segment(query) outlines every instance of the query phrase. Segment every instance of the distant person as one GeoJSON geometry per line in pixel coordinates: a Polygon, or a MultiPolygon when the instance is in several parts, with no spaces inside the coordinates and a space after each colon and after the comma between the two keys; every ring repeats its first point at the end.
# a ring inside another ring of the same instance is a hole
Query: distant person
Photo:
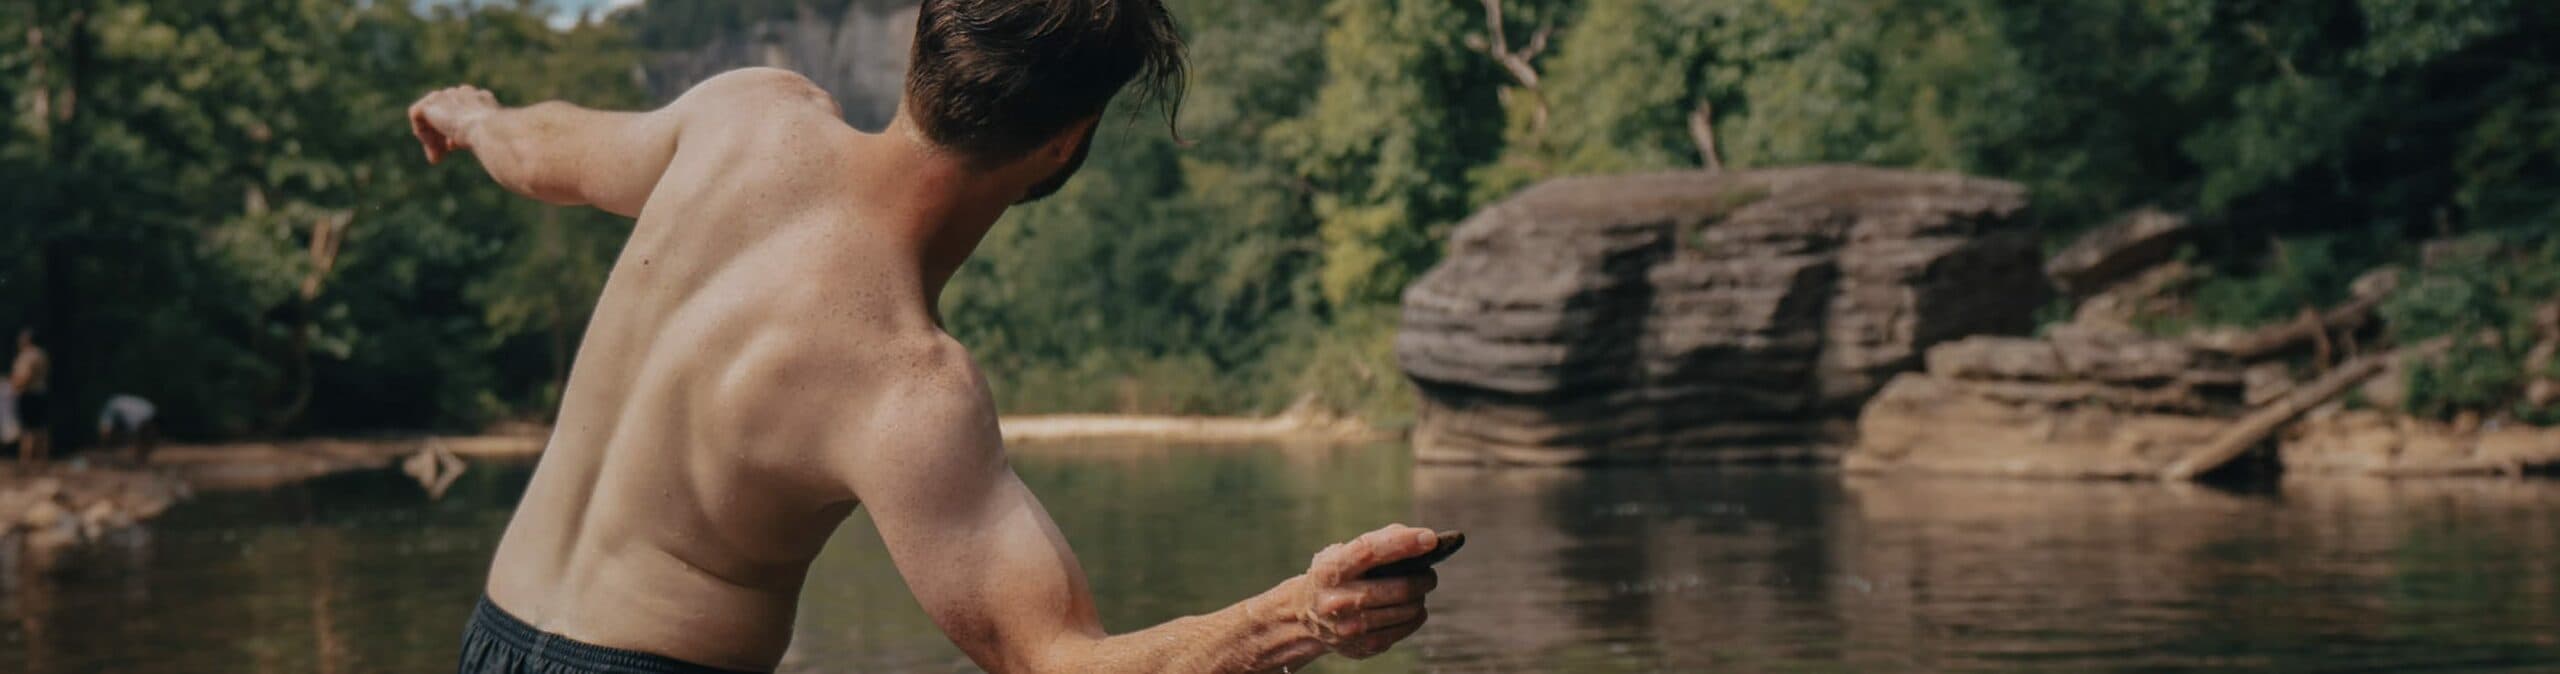
{"type": "Polygon", "coordinates": [[[39,345],[36,331],[30,328],[21,331],[18,337],[18,351],[11,370],[10,385],[16,396],[16,412],[21,428],[19,440],[21,466],[37,466],[45,463],[51,448],[49,426],[50,418],[48,385],[50,362],[46,353],[39,345]]]}
{"type": "Polygon", "coordinates": [[[146,464],[157,440],[156,406],[147,399],[129,394],[117,394],[109,397],[101,409],[98,419],[98,436],[102,447],[113,447],[119,444],[126,445],[132,462],[138,465],[146,464]]]}
{"type": "Polygon", "coordinates": [[[1160,93],[1182,87],[1182,43],[1158,0],[928,0],[921,4],[902,110],[882,134],[848,128],[828,93],[789,71],[750,68],[713,77],[653,113],[598,112],[559,102],[504,109],[489,92],[464,85],[429,93],[408,111],[429,162],[469,149],[496,183],[538,200],[638,217],[577,354],[552,438],[497,550],[483,599],[465,630],[461,672],[664,672],[774,669],[788,646],[805,576],[829,537],[856,508],[865,508],[913,595],[936,623],[977,665],[993,672],[1278,672],[1331,653],[1368,657],[1415,632],[1436,579],[1428,572],[1363,580],[1365,570],[1432,550],[1433,531],[1391,525],[1316,554],[1307,572],[1232,607],[1125,635],[1106,634],[1079,562],[1056,525],[1007,462],[989,389],[968,353],[945,332],[935,305],[947,282],[1008,207],[1055,193],[1085,159],[1106,104],[1133,79],[1160,93]]]}

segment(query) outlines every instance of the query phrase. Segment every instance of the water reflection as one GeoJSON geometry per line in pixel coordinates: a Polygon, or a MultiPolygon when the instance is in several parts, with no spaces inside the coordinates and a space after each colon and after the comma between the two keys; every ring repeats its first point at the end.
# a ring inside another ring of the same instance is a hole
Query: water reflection
{"type": "Polygon", "coordinates": [[[2559,484],[2503,481],[2404,482],[2298,481],[2257,494],[2144,483],[2020,483],[1848,478],[1818,472],[1704,473],[1652,470],[1544,472],[1425,468],[1416,478],[1416,506],[1426,519],[1469,527],[1474,565],[1450,574],[1426,665],[1435,670],[2129,671],[2196,668],[2273,670],[2496,671],[2560,663],[2559,484]]]}
{"type": "MultiPolygon", "coordinates": [[[[1022,453],[1015,462],[1077,545],[1111,627],[1128,629],[1223,606],[1300,570],[1312,550],[1387,520],[1466,529],[1470,547],[1446,564],[1432,625],[1407,647],[1369,663],[1324,662],[1325,672],[1618,671],[2094,671],[2211,670],[2528,671],[2560,660],[2560,482],[2290,481],[2244,492],[2142,483],[2022,483],[1856,478],[1815,470],[1499,470],[1411,466],[1402,448],[1140,448],[1100,446],[1022,453]]],[[[500,529],[526,478],[523,466],[475,466],[439,501],[397,471],[339,477],[273,491],[207,495],[143,530],[51,560],[0,552],[0,672],[378,672],[446,669],[500,529]]],[[[855,517],[814,570],[786,671],[974,671],[915,606],[862,516],[855,517]]]]}
{"type": "Polygon", "coordinates": [[[49,559],[24,549],[4,558],[8,614],[16,628],[0,640],[0,663],[23,662],[23,672],[405,672],[450,669],[461,622],[476,596],[498,533],[526,478],[524,469],[477,472],[454,485],[448,499],[430,504],[420,485],[393,471],[346,475],[270,491],[208,494],[182,506],[149,527],[120,533],[102,544],[66,550],[49,559]]]}

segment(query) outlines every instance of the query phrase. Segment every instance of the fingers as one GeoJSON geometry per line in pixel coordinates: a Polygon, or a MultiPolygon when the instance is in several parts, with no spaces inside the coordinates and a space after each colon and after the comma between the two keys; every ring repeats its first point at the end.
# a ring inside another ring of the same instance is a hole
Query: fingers
{"type": "Polygon", "coordinates": [[[1387,623],[1379,627],[1372,627],[1363,634],[1350,638],[1337,647],[1336,651],[1346,657],[1354,659],[1365,659],[1385,652],[1391,647],[1414,634],[1428,619],[1427,611],[1418,606],[1411,606],[1412,614],[1399,622],[1387,623]]]}
{"type": "Polygon", "coordinates": [[[1340,585],[1357,578],[1363,572],[1382,564],[1420,555],[1429,551],[1436,545],[1436,536],[1432,530],[1395,524],[1364,534],[1350,542],[1333,546],[1318,554],[1310,570],[1315,580],[1326,585],[1340,585]]]}
{"type": "Polygon", "coordinates": [[[1379,579],[1357,580],[1321,591],[1317,603],[1317,609],[1323,616],[1340,616],[1363,610],[1405,604],[1417,604],[1438,585],[1436,573],[1425,571],[1414,575],[1379,579]]]}
{"type": "Polygon", "coordinates": [[[461,141],[448,127],[464,109],[482,109],[496,107],[494,95],[488,91],[467,85],[460,85],[431,91],[409,107],[408,114],[413,133],[420,142],[430,164],[438,163],[447,155],[456,150],[467,149],[461,141]]]}
{"type": "Polygon", "coordinates": [[[1350,641],[1423,619],[1428,610],[1418,602],[1365,610],[1331,620],[1329,631],[1339,640],[1350,641]]]}
{"type": "Polygon", "coordinates": [[[429,165],[439,163],[445,151],[445,143],[440,132],[434,128],[427,118],[425,110],[426,98],[409,107],[408,118],[414,135],[421,145],[429,165]]]}

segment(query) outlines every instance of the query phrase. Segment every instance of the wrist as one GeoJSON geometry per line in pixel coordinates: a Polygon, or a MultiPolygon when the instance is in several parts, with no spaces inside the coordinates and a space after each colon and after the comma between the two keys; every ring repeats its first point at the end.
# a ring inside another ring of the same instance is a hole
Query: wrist
{"type": "Polygon", "coordinates": [[[1253,598],[1249,605],[1248,614],[1254,622],[1267,629],[1275,629],[1294,639],[1311,639],[1315,636],[1303,620],[1304,608],[1310,604],[1311,585],[1305,576],[1301,575],[1286,579],[1269,590],[1253,598]]]}
{"type": "Polygon", "coordinates": [[[483,125],[492,115],[494,108],[481,108],[475,107],[456,111],[451,116],[448,122],[442,125],[442,130],[445,136],[456,149],[468,149],[478,146],[483,125]]]}
{"type": "Polygon", "coordinates": [[[1252,650],[1258,653],[1244,671],[1261,672],[1286,671],[1301,666],[1330,652],[1307,619],[1315,594],[1315,584],[1304,575],[1288,578],[1269,590],[1246,601],[1243,605],[1245,618],[1261,636],[1255,640],[1262,645],[1252,650]]]}

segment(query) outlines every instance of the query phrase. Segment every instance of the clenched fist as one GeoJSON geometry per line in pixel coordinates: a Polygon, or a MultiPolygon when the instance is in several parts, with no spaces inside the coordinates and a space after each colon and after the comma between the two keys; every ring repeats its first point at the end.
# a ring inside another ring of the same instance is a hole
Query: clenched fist
{"type": "Polygon", "coordinates": [[[407,114],[413,133],[421,144],[430,164],[437,163],[450,153],[471,148],[469,131],[482,119],[500,108],[491,92],[468,85],[460,85],[430,92],[412,105],[407,114]]]}

